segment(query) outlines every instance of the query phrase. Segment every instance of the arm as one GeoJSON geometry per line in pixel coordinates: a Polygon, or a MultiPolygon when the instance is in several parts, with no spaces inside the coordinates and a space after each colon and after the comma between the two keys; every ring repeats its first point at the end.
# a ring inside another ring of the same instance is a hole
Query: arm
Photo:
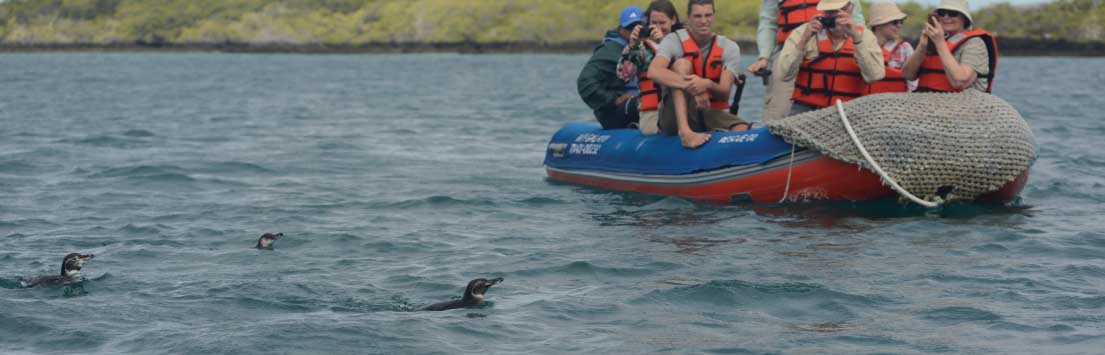
{"type": "MultiPolygon", "coordinates": [[[[989,74],[989,54],[982,40],[977,38],[971,38],[959,48],[960,53],[959,67],[956,71],[956,77],[952,77],[952,71],[945,71],[952,86],[960,90],[966,89],[974,85],[980,74],[989,74]]],[[[941,58],[943,63],[943,55],[941,58]]]]}
{"type": "Polygon", "coordinates": [[[907,80],[917,80],[920,67],[927,53],[928,41],[928,37],[923,34],[920,37],[916,50],[909,57],[903,66],[902,71],[903,77],[907,80]]]}
{"type": "Polygon", "coordinates": [[[863,30],[859,35],[860,38],[858,42],[853,38],[853,42],[857,48],[854,57],[861,70],[861,74],[865,82],[871,83],[885,78],[885,66],[884,66],[882,49],[878,47],[877,39],[871,31],[863,30]]]}
{"type": "Polygon", "coordinates": [[[775,73],[775,75],[782,75],[781,79],[784,81],[793,81],[799,70],[800,65],[804,58],[806,49],[813,34],[818,32],[811,27],[815,22],[817,28],[820,29],[820,23],[816,19],[811,22],[803,25],[795,29],[788,37],[778,58],[779,64],[778,68],[782,69],[784,73],[775,73]]]}
{"type": "Polygon", "coordinates": [[[690,80],[677,73],[670,69],[673,60],[682,56],[682,45],[677,35],[673,33],[667,36],[662,40],[655,56],[648,67],[648,78],[653,80],[665,87],[683,90],[690,84],[690,80]]]}
{"type": "Polygon", "coordinates": [[[936,50],[945,69],[945,74],[952,86],[958,89],[962,89],[972,84],[978,75],[969,66],[959,63],[951,52],[945,41],[940,41],[935,43],[936,50]]]}
{"type": "Polygon", "coordinates": [[[762,0],[758,19],[757,38],[758,59],[766,60],[769,59],[775,50],[777,37],[778,23],[778,0],[762,0]]]}
{"type": "Polygon", "coordinates": [[[720,45],[723,51],[723,71],[718,83],[711,82],[712,85],[708,88],[711,94],[717,98],[724,98],[728,100],[733,86],[736,80],[736,73],[740,73],[740,60],[741,53],[739,45],[732,41],[724,37],[719,36],[717,40],[721,41],[720,45]]]}

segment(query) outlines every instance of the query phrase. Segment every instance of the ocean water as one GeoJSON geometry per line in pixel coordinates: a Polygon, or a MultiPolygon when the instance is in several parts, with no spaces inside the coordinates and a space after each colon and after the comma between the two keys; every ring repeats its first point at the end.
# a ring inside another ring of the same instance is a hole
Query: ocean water
{"type": "MultiPolygon", "coordinates": [[[[1095,354],[1105,347],[1105,211],[1105,161],[1099,141],[1105,130],[1105,58],[1002,58],[996,92],[1019,109],[1036,132],[1040,153],[1019,203],[997,208],[960,203],[931,211],[889,203],[817,203],[717,206],[677,199],[605,191],[547,181],[541,164],[547,139],[563,123],[593,120],[575,92],[575,79],[586,55],[266,55],[190,53],[0,53],[0,354],[370,354],[428,353],[1007,354],[1095,354]],[[81,284],[51,289],[21,289],[20,277],[57,274],[62,256],[70,252],[96,253],[81,284]],[[413,312],[418,306],[459,297],[468,279],[504,276],[482,308],[435,312],[413,312]],[[285,233],[272,252],[251,248],[262,232],[285,233]]],[[[764,88],[752,82],[746,90],[741,113],[758,118],[764,88]]]]}

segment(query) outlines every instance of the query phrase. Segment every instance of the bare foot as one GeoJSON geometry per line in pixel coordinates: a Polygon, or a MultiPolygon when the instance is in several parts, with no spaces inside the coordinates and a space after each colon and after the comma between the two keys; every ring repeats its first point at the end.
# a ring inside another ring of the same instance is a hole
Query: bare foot
{"type": "Polygon", "coordinates": [[[682,145],[686,148],[690,149],[694,149],[699,147],[703,145],[709,141],[711,137],[709,134],[700,133],[696,132],[687,132],[679,134],[681,141],[682,145]]]}

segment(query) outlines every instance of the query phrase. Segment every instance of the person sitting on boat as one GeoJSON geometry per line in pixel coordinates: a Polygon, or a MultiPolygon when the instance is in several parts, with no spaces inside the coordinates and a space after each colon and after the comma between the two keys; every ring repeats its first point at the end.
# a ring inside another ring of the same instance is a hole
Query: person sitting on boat
{"type": "Polygon", "coordinates": [[[991,92],[994,75],[997,69],[998,53],[993,35],[981,29],[972,29],[972,20],[966,0],[942,0],[926,25],[917,47],[927,49],[916,51],[905,64],[902,74],[909,80],[919,79],[918,92],[957,92],[967,89],[972,89],[984,92],[991,92]]]}
{"type": "MultiPolygon", "coordinates": [[[[871,31],[876,37],[880,46],[884,52],[884,58],[887,69],[887,74],[885,79],[893,77],[897,79],[902,79],[901,70],[908,59],[914,52],[912,45],[900,37],[900,32],[907,15],[900,10],[894,2],[873,2],[870,7],[872,19],[869,25],[871,31]]],[[[917,80],[906,81],[908,91],[914,91],[917,86],[917,80]]]]}
{"type": "Polygon", "coordinates": [[[848,0],[821,0],[816,7],[825,14],[798,27],[789,35],[779,56],[779,66],[783,81],[795,80],[795,88],[791,97],[794,102],[790,114],[792,115],[830,106],[838,100],[847,101],[868,93],[868,84],[881,80],[886,76],[883,53],[874,35],[852,19],[852,13],[856,6],[848,0]]]}
{"type": "MultiPolygon", "coordinates": [[[[796,28],[822,14],[816,7],[820,0],[762,0],[759,13],[756,40],[758,52],[758,59],[747,68],[748,72],[754,75],[766,75],[763,71],[767,70],[767,81],[762,120],[768,121],[784,117],[789,113],[792,104],[790,97],[794,88],[794,81],[781,81],[782,75],[770,75],[771,71],[782,72],[776,68],[779,53],[790,33],[796,28]]],[[[857,0],[853,0],[854,11],[852,16],[854,23],[864,23],[864,17],[857,0]]]]}
{"type": "Polygon", "coordinates": [[[638,83],[635,77],[627,82],[618,77],[616,70],[623,49],[630,44],[630,37],[636,26],[642,22],[644,17],[643,10],[636,6],[628,6],[621,12],[618,28],[607,32],[602,42],[594,49],[593,54],[583,68],[577,80],[577,89],[582,99],[594,112],[595,116],[604,129],[629,128],[638,121],[638,83]]]}
{"type": "Polygon", "coordinates": [[[647,70],[652,59],[655,55],[660,41],[674,30],[682,27],[674,4],[669,0],[653,0],[644,12],[644,17],[647,21],[639,24],[633,31],[630,38],[631,46],[627,46],[623,52],[623,56],[617,71],[620,78],[627,81],[634,77],[638,79],[640,92],[638,109],[639,115],[638,127],[643,135],[659,134],[659,104],[662,96],[660,86],[647,76],[647,70]]]}
{"type": "Polygon", "coordinates": [[[715,19],[714,0],[689,0],[688,4],[686,28],[678,30],[664,37],[648,69],[648,78],[653,79],[664,87],[663,101],[660,105],[659,130],[669,135],[679,135],[683,147],[696,148],[708,142],[711,136],[701,132],[715,129],[741,131],[749,129],[751,125],[728,112],[731,90],[740,67],[740,50],[738,44],[723,36],[717,35],[711,30],[715,19]]]}

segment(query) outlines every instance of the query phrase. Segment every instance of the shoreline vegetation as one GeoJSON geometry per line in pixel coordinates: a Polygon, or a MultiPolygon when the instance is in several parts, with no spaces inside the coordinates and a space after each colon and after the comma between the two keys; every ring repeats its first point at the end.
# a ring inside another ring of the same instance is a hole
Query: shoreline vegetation
{"type": "MultiPolygon", "coordinates": [[[[644,6],[649,0],[565,0],[553,1],[525,0],[87,0],[0,0],[0,52],[47,51],[208,51],[246,53],[398,53],[445,52],[470,54],[487,53],[589,53],[606,30],[613,27],[619,9],[631,4],[644,6]]],[[[1014,6],[1007,3],[994,4],[971,12],[978,26],[996,34],[1002,55],[1105,56],[1105,0],[1057,0],[1050,3],[1028,6],[1014,6]]],[[[720,1],[714,30],[738,41],[745,55],[756,55],[755,36],[760,0],[720,1]]],[[[915,38],[931,8],[912,2],[898,4],[909,16],[902,33],[915,38]]],[[[679,9],[685,8],[686,0],[673,0],[679,9]]]]}

